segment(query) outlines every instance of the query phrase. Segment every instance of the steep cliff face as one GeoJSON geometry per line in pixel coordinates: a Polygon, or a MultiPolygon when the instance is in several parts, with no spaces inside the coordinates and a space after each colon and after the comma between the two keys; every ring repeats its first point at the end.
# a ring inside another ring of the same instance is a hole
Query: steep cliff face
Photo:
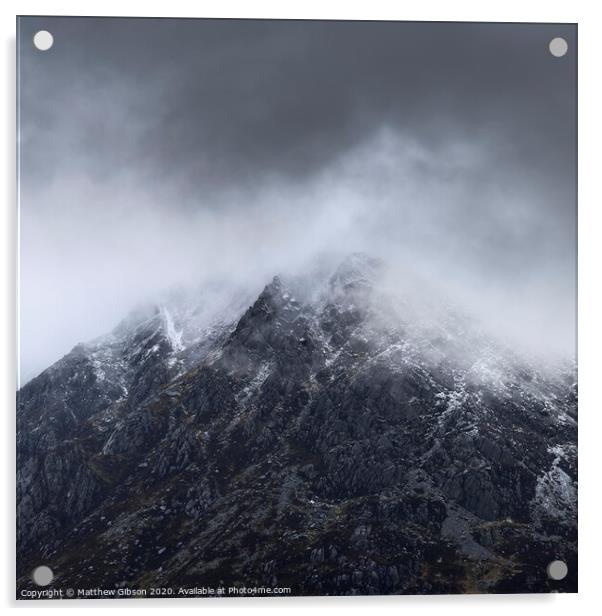
{"type": "Polygon", "coordinates": [[[576,374],[573,366],[536,367],[496,343],[455,312],[441,306],[435,319],[422,319],[410,302],[393,301],[380,284],[381,263],[355,254],[343,262],[326,283],[306,294],[277,276],[245,310],[239,298],[198,325],[189,306],[153,307],[130,316],[111,335],[78,347],[18,392],[18,588],[32,588],[29,571],[43,563],[54,569],[56,587],[290,586],[294,594],[576,591],[576,374]],[[545,568],[554,558],[567,561],[570,574],[561,582],[548,581],[545,568]]]}

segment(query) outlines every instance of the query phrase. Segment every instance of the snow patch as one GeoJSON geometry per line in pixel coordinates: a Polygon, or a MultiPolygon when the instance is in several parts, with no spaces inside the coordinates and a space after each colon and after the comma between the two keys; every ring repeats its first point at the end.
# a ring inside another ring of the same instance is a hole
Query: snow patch
{"type": "Polygon", "coordinates": [[[535,490],[535,496],[532,503],[538,518],[542,515],[560,520],[572,516],[576,513],[577,501],[577,491],[575,483],[571,478],[560,466],[561,460],[566,460],[575,446],[569,445],[556,445],[548,448],[549,452],[555,455],[550,469],[538,477],[535,490]]]}
{"type": "Polygon", "coordinates": [[[172,316],[165,306],[161,307],[161,312],[165,326],[165,331],[174,352],[178,352],[184,350],[184,345],[182,341],[183,329],[177,330],[172,316]]]}

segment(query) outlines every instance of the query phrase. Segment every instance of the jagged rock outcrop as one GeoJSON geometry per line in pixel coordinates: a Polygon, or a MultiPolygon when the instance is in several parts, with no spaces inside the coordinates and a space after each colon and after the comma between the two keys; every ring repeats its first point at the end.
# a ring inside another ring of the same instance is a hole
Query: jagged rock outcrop
{"type": "Polygon", "coordinates": [[[422,323],[383,292],[379,282],[385,265],[374,259],[353,254],[310,299],[298,296],[284,278],[275,277],[250,305],[234,304],[200,326],[191,324],[195,308],[152,307],[132,315],[107,337],[80,346],[18,391],[18,588],[32,588],[29,571],[41,563],[53,567],[56,587],[172,587],[205,585],[290,586],[294,594],[334,594],[576,591],[576,390],[574,365],[550,367],[534,366],[467,324],[461,316],[442,308],[442,321],[422,323]],[[567,561],[570,574],[560,583],[546,579],[545,566],[554,558],[567,561]]]}

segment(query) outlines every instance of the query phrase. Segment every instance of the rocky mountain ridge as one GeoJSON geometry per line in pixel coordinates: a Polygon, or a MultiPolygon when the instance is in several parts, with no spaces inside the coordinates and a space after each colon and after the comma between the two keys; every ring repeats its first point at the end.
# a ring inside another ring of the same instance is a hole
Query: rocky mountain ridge
{"type": "Polygon", "coordinates": [[[471,592],[540,592],[577,590],[576,457],[577,397],[575,367],[568,363],[552,372],[538,368],[480,332],[461,315],[444,308],[435,320],[420,322],[410,304],[392,300],[379,283],[383,264],[365,255],[352,255],[319,287],[306,296],[284,278],[275,277],[251,303],[240,297],[200,321],[191,317],[198,306],[151,306],[132,314],[109,335],[77,348],[18,391],[17,429],[18,589],[34,587],[29,571],[44,563],[56,572],[52,587],[289,586],[294,594],[387,594],[471,592]],[[568,562],[569,574],[563,581],[548,580],[545,567],[554,558],[568,562]]]}

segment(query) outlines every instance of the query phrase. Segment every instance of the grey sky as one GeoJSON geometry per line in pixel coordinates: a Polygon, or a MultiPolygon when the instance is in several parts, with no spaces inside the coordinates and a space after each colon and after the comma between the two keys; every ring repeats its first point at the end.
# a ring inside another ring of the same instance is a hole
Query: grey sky
{"type": "Polygon", "coordinates": [[[21,256],[22,376],[28,379],[77,343],[110,328],[135,302],[172,283],[201,280],[214,275],[263,276],[278,268],[297,267],[316,251],[361,248],[409,263],[444,285],[456,289],[496,323],[505,317],[515,329],[536,328],[535,340],[547,347],[568,350],[574,345],[576,106],[576,26],[548,24],[487,24],[55,18],[26,17],[19,23],[22,252],[21,256]],[[36,52],[31,43],[34,31],[50,29],[56,42],[49,52],[36,52]],[[568,40],[569,54],[555,59],[547,46],[556,35],[568,40]]]}

